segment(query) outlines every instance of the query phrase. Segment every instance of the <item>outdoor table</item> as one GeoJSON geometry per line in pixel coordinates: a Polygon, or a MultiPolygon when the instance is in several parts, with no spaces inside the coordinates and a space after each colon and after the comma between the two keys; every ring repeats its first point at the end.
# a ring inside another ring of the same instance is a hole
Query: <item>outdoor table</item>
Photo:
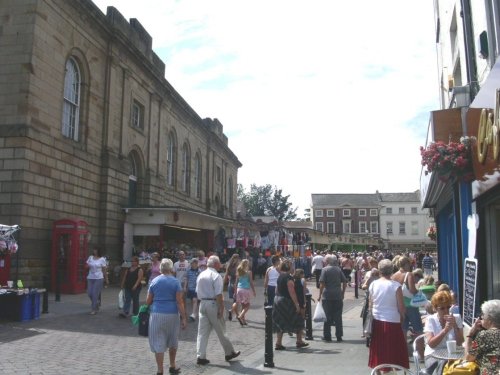
{"type": "Polygon", "coordinates": [[[45,292],[45,289],[34,289],[0,288],[0,303],[2,307],[0,310],[0,319],[5,319],[19,321],[26,321],[40,318],[40,295],[45,292]]]}
{"type": "Polygon", "coordinates": [[[441,348],[435,349],[431,356],[438,359],[447,360],[453,360],[457,359],[464,358],[465,352],[463,347],[459,346],[459,348],[457,345],[456,351],[451,353],[448,352],[447,348],[441,348]]]}

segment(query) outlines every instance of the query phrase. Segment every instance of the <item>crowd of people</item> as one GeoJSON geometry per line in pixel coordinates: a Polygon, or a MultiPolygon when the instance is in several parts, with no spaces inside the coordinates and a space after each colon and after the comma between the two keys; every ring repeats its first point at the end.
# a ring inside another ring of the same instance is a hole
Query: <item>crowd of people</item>
{"type": "MultiPolygon", "coordinates": [[[[382,363],[390,363],[409,368],[408,337],[426,336],[420,349],[428,374],[441,374],[446,362],[433,357],[434,350],[446,347],[446,342],[452,340],[465,347],[466,358],[477,363],[484,374],[497,373],[500,369],[500,343],[498,329],[500,325],[500,300],[487,301],[482,306],[482,315],[471,328],[468,335],[464,337],[464,328],[455,294],[446,283],[434,280],[435,260],[428,254],[419,257],[378,252],[371,254],[353,254],[338,252],[315,253],[311,258],[311,269],[296,268],[296,264],[291,260],[276,254],[264,257],[260,255],[256,264],[246,253],[234,253],[224,265],[217,255],[207,256],[201,251],[189,261],[181,250],[175,262],[156,253],[152,254],[152,262],[147,272],[143,272],[137,257],[132,257],[132,264],[121,277],[121,286],[125,294],[125,302],[120,316],[138,315],[142,279],[146,279],[147,291],[146,304],[150,306],[149,345],[156,358],[157,374],[163,374],[164,353],[169,350],[169,374],[181,373],[175,361],[180,329],[185,329],[188,320],[197,323],[196,364],[203,366],[211,362],[207,357],[207,343],[212,330],[216,332],[227,362],[241,355],[236,351],[225,329],[225,319],[238,321],[243,328],[247,325],[247,314],[256,295],[254,280],[256,273],[264,279],[265,305],[272,306],[273,330],[276,336],[274,348],[278,351],[286,350],[283,340],[284,335],[295,336],[295,346],[299,349],[309,346],[304,340],[306,297],[308,293],[321,302],[325,313],[322,341],[332,342],[332,325],[337,342],[342,342],[344,337],[342,316],[345,293],[348,286],[356,284],[365,291],[366,298],[361,314],[363,327],[369,314],[373,317],[371,334],[366,339],[369,347],[368,366],[373,368],[382,363]],[[412,306],[411,299],[420,290],[425,290],[429,300],[424,308],[412,306]]],[[[107,279],[106,264],[97,247],[88,260],[88,294],[91,301],[91,315],[99,310],[99,293],[107,279]]]]}

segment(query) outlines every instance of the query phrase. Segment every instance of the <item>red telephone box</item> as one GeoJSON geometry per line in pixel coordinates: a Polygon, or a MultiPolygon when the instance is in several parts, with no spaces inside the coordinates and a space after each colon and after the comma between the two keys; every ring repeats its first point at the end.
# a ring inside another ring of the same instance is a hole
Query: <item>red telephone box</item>
{"type": "Polygon", "coordinates": [[[88,244],[89,234],[88,225],[85,221],[76,219],[64,219],[54,222],[53,226],[52,237],[51,274],[52,290],[56,291],[56,283],[59,283],[61,293],[75,294],[84,292],[86,288],[86,271],[85,266],[88,255],[88,244]]]}

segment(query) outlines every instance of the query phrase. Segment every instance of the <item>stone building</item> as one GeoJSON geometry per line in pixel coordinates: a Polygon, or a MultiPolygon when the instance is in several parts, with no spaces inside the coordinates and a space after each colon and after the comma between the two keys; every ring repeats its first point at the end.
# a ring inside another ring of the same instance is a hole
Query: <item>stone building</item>
{"type": "Polygon", "coordinates": [[[216,119],[202,119],[170,84],[165,77],[165,65],[152,50],[152,38],[136,19],[127,20],[112,6],[105,15],[89,0],[4,0],[0,9],[0,173],[0,223],[8,225],[18,224],[22,228],[18,233],[19,252],[12,259],[11,276],[15,279],[14,271],[31,285],[39,284],[43,276],[50,273],[52,223],[60,219],[77,218],[88,222],[91,235],[81,241],[103,247],[112,264],[130,256],[135,247],[164,246],[169,242],[191,242],[193,247],[211,250],[216,248],[216,233],[236,217],[237,173],[242,164],[230,149],[221,123],[216,119]]]}
{"type": "MultiPolygon", "coordinates": [[[[399,252],[411,251],[416,252],[423,250],[430,251],[436,251],[435,242],[429,239],[426,234],[431,221],[429,210],[421,208],[420,197],[420,192],[418,191],[407,193],[381,193],[377,191],[375,194],[312,194],[312,205],[311,210],[313,218],[314,230],[331,235],[337,235],[332,238],[347,236],[352,243],[356,239],[377,240],[377,246],[399,252]]],[[[368,245],[352,245],[353,250],[367,249],[368,245]]]]}

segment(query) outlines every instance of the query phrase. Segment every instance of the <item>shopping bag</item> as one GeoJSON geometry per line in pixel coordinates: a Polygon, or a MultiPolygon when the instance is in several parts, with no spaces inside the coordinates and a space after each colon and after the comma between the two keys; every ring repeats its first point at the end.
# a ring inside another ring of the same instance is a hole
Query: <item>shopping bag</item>
{"type": "Polygon", "coordinates": [[[118,295],[118,309],[122,310],[124,306],[125,294],[123,289],[121,289],[118,295]]]}
{"type": "Polygon", "coordinates": [[[313,321],[316,322],[326,322],[327,320],[325,312],[323,308],[321,300],[317,302],[314,313],[313,317],[313,321]]]}
{"type": "Polygon", "coordinates": [[[370,338],[372,334],[373,324],[373,317],[371,309],[369,309],[367,313],[363,330],[365,337],[370,338]]]}
{"type": "Polygon", "coordinates": [[[427,306],[428,301],[425,295],[422,291],[418,291],[412,298],[410,304],[413,307],[424,307],[426,304],[427,306]]]}
{"type": "Polygon", "coordinates": [[[132,321],[133,325],[137,325],[138,327],[138,331],[139,335],[144,336],[148,336],[149,316],[149,306],[146,304],[140,306],[139,310],[138,315],[134,316],[132,316],[132,321]]]}
{"type": "Polygon", "coordinates": [[[458,375],[462,374],[477,375],[479,374],[479,367],[476,362],[471,361],[467,361],[463,359],[456,359],[458,360],[449,361],[444,367],[443,371],[443,375],[458,375]]]}

